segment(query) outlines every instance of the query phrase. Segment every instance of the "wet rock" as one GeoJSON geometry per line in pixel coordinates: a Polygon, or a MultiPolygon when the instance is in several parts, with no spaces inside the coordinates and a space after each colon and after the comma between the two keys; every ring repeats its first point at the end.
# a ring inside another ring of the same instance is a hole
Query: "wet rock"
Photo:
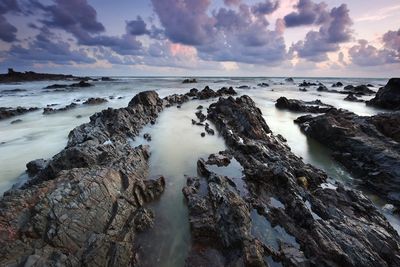
{"type": "Polygon", "coordinates": [[[262,83],[257,84],[258,87],[269,87],[269,84],[264,82],[262,83]]]}
{"type": "Polygon", "coordinates": [[[185,84],[192,83],[197,83],[197,80],[195,78],[191,78],[189,79],[189,78],[184,80],[181,82],[185,84]]]}
{"type": "Polygon", "coordinates": [[[206,114],[205,116],[202,112],[202,110],[199,110],[195,113],[196,117],[201,121],[199,122],[204,122],[206,119],[206,114]]]}
{"type": "Polygon", "coordinates": [[[232,88],[234,87],[228,87],[230,88],[224,87],[220,88],[222,89],[217,90],[217,96],[231,95],[235,95],[238,93],[232,88]]]}
{"type": "Polygon", "coordinates": [[[357,95],[368,95],[375,94],[375,92],[367,87],[366,85],[359,85],[355,87],[353,86],[347,86],[343,89],[345,89],[345,91],[350,92],[357,95]]]}
{"type": "Polygon", "coordinates": [[[5,94],[9,94],[16,93],[25,92],[28,90],[24,89],[20,89],[18,88],[16,89],[10,89],[2,90],[0,93],[5,94]]]}
{"type": "Polygon", "coordinates": [[[373,87],[375,86],[371,84],[367,84],[367,87],[373,87]]]}
{"type": "Polygon", "coordinates": [[[74,83],[68,86],[71,87],[81,87],[79,88],[86,87],[90,87],[94,86],[94,85],[83,80],[77,83],[74,83]]]}
{"type": "Polygon", "coordinates": [[[200,105],[195,109],[200,110],[204,108],[202,105],[200,105]]]}
{"type": "Polygon", "coordinates": [[[303,92],[307,92],[308,90],[305,88],[299,88],[299,91],[303,92]]]}
{"type": "Polygon", "coordinates": [[[23,121],[20,119],[16,119],[18,120],[14,120],[9,123],[11,124],[15,124],[20,123],[23,121]]]}
{"type": "Polygon", "coordinates": [[[64,112],[75,108],[79,105],[75,103],[72,103],[62,108],[55,108],[47,107],[43,109],[43,114],[47,115],[56,113],[60,112],[64,112]]]}
{"type": "Polygon", "coordinates": [[[36,160],[31,161],[26,164],[27,169],[27,173],[31,176],[33,176],[37,174],[41,171],[45,169],[50,161],[43,159],[38,159],[36,160]]]}
{"type": "Polygon", "coordinates": [[[77,266],[81,265],[102,266],[129,266],[134,264],[137,247],[134,246],[136,233],[151,227],[154,216],[149,210],[143,208],[144,204],[158,198],[165,188],[165,180],[162,176],[155,179],[148,179],[149,168],[148,161],[150,153],[148,146],[138,146],[134,148],[128,143],[129,137],[134,137],[144,125],[155,120],[158,114],[163,108],[163,100],[154,92],[142,92],[134,97],[127,108],[105,110],[92,116],[90,122],[77,127],[69,133],[67,147],[47,162],[40,160],[29,163],[27,167],[32,176],[30,180],[19,189],[9,190],[0,200],[0,244],[2,248],[0,254],[0,266],[28,264],[27,262],[44,266],[77,266]]]}
{"type": "Polygon", "coordinates": [[[115,79],[108,77],[101,77],[101,79],[99,80],[104,81],[114,81],[115,79]]]}
{"type": "Polygon", "coordinates": [[[332,83],[332,87],[343,87],[343,83],[341,82],[337,82],[333,84],[332,83]]]}
{"type": "Polygon", "coordinates": [[[206,134],[203,132],[199,135],[201,135],[201,137],[205,137],[206,134]]]}
{"type": "Polygon", "coordinates": [[[317,91],[321,92],[324,91],[328,91],[328,88],[324,85],[320,85],[317,89],[317,91]]]}
{"type": "Polygon", "coordinates": [[[369,105],[387,109],[396,110],[400,110],[400,78],[393,78],[388,81],[388,82],[384,87],[380,88],[376,94],[376,96],[369,101],[367,101],[367,105],[369,105]]]}
{"type": "Polygon", "coordinates": [[[365,102],[361,99],[359,99],[355,96],[353,95],[355,94],[349,93],[351,94],[347,94],[349,95],[345,97],[344,100],[348,101],[357,102],[365,102]]]}
{"type": "Polygon", "coordinates": [[[39,108],[35,107],[26,108],[24,107],[18,107],[14,108],[8,107],[0,107],[0,120],[2,120],[25,114],[29,112],[31,112],[39,110],[39,108]]]}
{"type": "Polygon", "coordinates": [[[225,151],[221,151],[217,154],[213,154],[209,155],[208,160],[207,158],[206,164],[211,165],[216,165],[220,167],[223,166],[227,166],[230,164],[233,157],[228,153],[225,151]]]}
{"type": "Polygon", "coordinates": [[[145,133],[143,136],[143,137],[146,141],[150,142],[152,139],[151,135],[149,133],[145,133]]]}
{"type": "Polygon", "coordinates": [[[333,108],[332,106],[325,104],[318,100],[314,101],[304,101],[292,99],[288,99],[285,97],[280,97],[277,101],[275,105],[277,108],[281,109],[285,109],[296,112],[318,113],[323,113],[333,108]]]}
{"type": "Polygon", "coordinates": [[[190,93],[187,93],[188,96],[193,97],[197,96],[198,90],[199,89],[193,88],[188,92],[190,93]]]}
{"type": "MultiPolygon", "coordinates": [[[[247,95],[235,99],[231,98],[221,99],[209,107],[208,119],[213,122],[225,140],[230,152],[244,169],[245,179],[250,197],[242,197],[231,184],[228,178],[218,176],[209,171],[206,166],[199,161],[198,172],[206,178],[207,192],[189,183],[184,192],[188,202],[189,214],[194,243],[198,244],[190,253],[197,254],[196,247],[200,247],[204,250],[215,250],[225,257],[225,265],[231,261],[246,263],[250,259],[259,265],[266,264],[262,259],[270,257],[286,266],[391,266],[400,264],[400,237],[383,216],[366,197],[359,192],[339,186],[335,189],[323,188],[322,183],[326,182],[327,176],[324,172],[304,162],[290,151],[289,147],[272,134],[255,104],[247,95]],[[253,227],[260,227],[259,222],[270,227],[268,233],[275,232],[276,237],[266,238],[252,231],[253,227]],[[284,208],[271,204],[271,196],[278,200],[284,208]],[[255,244],[254,249],[247,244],[255,244]],[[384,248],[376,251],[376,247],[384,248]],[[252,122],[245,125],[244,121],[252,122]]],[[[327,133],[321,124],[318,128],[322,136],[327,133]]],[[[340,142],[328,137],[329,142],[340,142]]],[[[336,126],[338,132],[345,131],[336,126]]]]}
{"type": "Polygon", "coordinates": [[[205,128],[205,132],[206,130],[207,134],[212,135],[216,134],[215,133],[213,129],[208,126],[210,125],[206,124],[205,128]]]}
{"type": "Polygon", "coordinates": [[[299,84],[299,87],[304,87],[317,86],[318,84],[311,82],[310,82],[303,80],[303,82],[299,84]]]}
{"type": "Polygon", "coordinates": [[[289,78],[285,78],[285,82],[287,82],[294,83],[294,79],[290,77],[289,78]]]}
{"type": "Polygon", "coordinates": [[[250,86],[246,85],[242,85],[237,87],[239,89],[250,89],[250,86]]]}
{"type": "Polygon", "coordinates": [[[217,95],[215,91],[211,89],[207,86],[203,89],[203,90],[197,93],[197,97],[201,100],[206,99],[217,97],[217,95]]]}
{"type": "Polygon", "coordinates": [[[390,203],[400,206],[400,180],[398,179],[400,172],[400,156],[398,152],[400,148],[398,131],[394,125],[400,121],[400,112],[394,113],[382,114],[370,117],[362,117],[350,112],[343,110],[332,110],[323,115],[306,119],[299,125],[306,135],[315,139],[336,152],[333,155],[335,160],[339,162],[357,177],[362,178],[362,186],[375,193],[390,203]]]}
{"type": "Polygon", "coordinates": [[[102,104],[107,102],[109,101],[103,98],[99,98],[97,97],[95,98],[90,98],[84,102],[83,103],[83,104],[90,105],[95,105],[102,104]]]}
{"type": "Polygon", "coordinates": [[[42,89],[60,89],[68,87],[68,85],[66,84],[54,84],[47,86],[42,89]]]}

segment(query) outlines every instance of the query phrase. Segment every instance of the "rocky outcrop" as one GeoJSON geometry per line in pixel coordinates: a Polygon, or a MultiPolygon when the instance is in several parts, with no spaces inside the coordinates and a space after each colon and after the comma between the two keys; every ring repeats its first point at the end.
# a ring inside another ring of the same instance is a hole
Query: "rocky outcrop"
{"type": "Polygon", "coordinates": [[[366,95],[370,95],[375,94],[375,91],[372,90],[367,87],[369,86],[363,85],[354,86],[352,85],[348,85],[344,87],[344,93],[351,93],[359,96],[366,95]]]}
{"type": "Polygon", "coordinates": [[[186,79],[185,79],[181,82],[185,84],[192,83],[197,83],[197,80],[194,78],[188,78],[186,79]]]}
{"type": "Polygon", "coordinates": [[[369,101],[367,101],[367,105],[369,105],[387,109],[398,110],[400,110],[400,78],[393,78],[388,81],[388,82],[384,87],[380,88],[375,97],[369,101]]]}
{"type": "Polygon", "coordinates": [[[364,100],[360,99],[357,98],[353,93],[349,93],[344,99],[344,100],[354,102],[364,102],[364,100]]]}
{"type": "Polygon", "coordinates": [[[107,102],[109,101],[103,98],[99,98],[97,97],[95,98],[90,98],[86,100],[86,101],[82,103],[88,105],[95,105],[102,104],[107,102]]]}
{"type": "Polygon", "coordinates": [[[39,110],[39,108],[35,107],[28,108],[22,107],[10,108],[12,107],[0,107],[0,120],[2,120],[25,114],[29,112],[31,112],[39,110]]]}
{"type": "Polygon", "coordinates": [[[400,238],[396,232],[368,199],[359,192],[346,189],[341,185],[331,188],[322,186],[328,177],[324,172],[302,162],[281,139],[273,135],[264,120],[260,111],[247,95],[236,99],[232,98],[222,99],[209,107],[208,119],[214,123],[229,147],[229,151],[241,165],[244,170],[247,193],[239,190],[240,182],[229,177],[221,176],[210,170],[202,159],[198,163],[198,173],[206,179],[189,178],[187,187],[183,191],[188,203],[193,245],[186,266],[230,266],[234,263],[246,266],[266,266],[269,257],[285,266],[397,266],[400,262],[400,238]]]}
{"type": "Polygon", "coordinates": [[[269,84],[264,82],[262,83],[257,84],[258,87],[269,87],[269,84]]]}
{"type": "Polygon", "coordinates": [[[289,110],[294,112],[315,113],[324,113],[335,107],[322,103],[320,100],[310,101],[304,101],[293,99],[288,99],[285,97],[280,97],[277,101],[275,105],[278,109],[284,109],[289,110]]]}
{"type": "Polygon", "coordinates": [[[378,195],[388,202],[400,207],[400,151],[398,123],[400,122],[400,112],[384,114],[369,117],[362,117],[350,112],[343,110],[332,110],[323,115],[302,120],[304,121],[299,125],[306,135],[317,140],[334,151],[333,156],[336,160],[342,164],[356,176],[360,178],[364,187],[378,195]]]}
{"type": "Polygon", "coordinates": [[[75,108],[79,105],[75,103],[70,103],[72,104],[66,105],[66,106],[61,108],[57,108],[47,107],[43,109],[43,114],[47,115],[56,113],[61,112],[67,111],[75,108]]]}
{"type": "Polygon", "coordinates": [[[33,81],[54,80],[67,80],[76,79],[79,77],[75,77],[71,75],[56,74],[38,73],[32,71],[22,72],[17,72],[12,69],[8,69],[8,73],[4,74],[0,74],[0,82],[6,83],[11,82],[24,82],[33,81]]]}
{"type": "Polygon", "coordinates": [[[294,79],[290,77],[286,78],[285,77],[285,82],[294,83],[294,79]]]}
{"type": "Polygon", "coordinates": [[[127,266],[136,264],[134,241],[136,233],[152,225],[153,213],[142,206],[156,198],[163,192],[165,184],[164,178],[148,179],[148,165],[149,151],[147,146],[132,147],[128,141],[128,137],[134,138],[145,124],[155,120],[166,103],[154,92],[142,92],[132,99],[127,108],[105,110],[92,116],[90,122],[77,127],[69,134],[67,147],[49,161],[39,160],[29,163],[27,167],[31,177],[29,181],[19,189],[8,191],[0,201],[0,265],[69,266],[127,266]]]}
{"type": "Polygon", "coordinates": [[[82,80],[77,83],[67,84],[53,84],[43,88],[44,89],[63,89],[80,88],[91,87],[95,85],[84,80],[82,80]]]}
{"type": "Polygon", "coordinates": [[[299,84],[299,87],[307,87],[314,86],[318,86],[319,84],[312,82],[310,82],[303,80],[303,82],[299,84]]]}
{"type": "Polygon", "coordinates": [[[332,83],[332,87],[343,87],[343,83],[341,82],[337,82],[333,84],[332,83]]]}

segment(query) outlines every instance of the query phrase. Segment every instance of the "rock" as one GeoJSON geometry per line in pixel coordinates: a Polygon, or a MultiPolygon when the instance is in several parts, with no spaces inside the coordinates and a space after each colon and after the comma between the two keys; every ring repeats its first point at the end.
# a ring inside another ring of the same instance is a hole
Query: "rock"
{"type": "Polygon", "coordinates": [[[188,96],[193,97],[197,96],[198,90],[199,89],[193,88],[188,92],[190,93],[187,93],[188,96]]]}
{"type": "Polygon", "coordinates": [[[197,83],[197,80],[194,78],[188,79],[190,78],[183,80],[182,84],[183,82],[185,84],[190,83],[197,83]]]}
{"type": "Polygon", "coordinates": [[[257,84],[258,87],[269,87],[269,84],[264,82],[262,83],[257,84]]]}
{"type": "MultiPolygon", "coordinates": [[[[270,257],[284,266],[396,266],[400,263],[399,236],[386,219],[365,196],[358,191],[347,189],[342,185],[338,185],[337,189],[323,188],[322,183],[326,182],[327,174],[320,170],[304,162],[290,151],[289,147],[280,141],[269,129],[260,111],[247,95],[237,98],[221,98],[208,109],[208,119],[214,123],[228,147],[229,151],[243,167],[245,176],[244,182],[249,192],[243,195],[239,192],[232,179],[216,175],[210,171],[202,159],[198,163],[198,172],[204,179],[188,179],[188,184],[183,191],[188,204],[193,245],[186,265],[196,265],[195,260],[201,258],[207,263],[215,259],[220,260],[225,267],[237,262],[247,267],[251,264],[266,265],[263,259],[270,257]],[[265,238],[264,233],[268,233],[269,238],[265,238]]],[[[325,132],[323,128],[318,128],[320,132],[325,132]]]]}
{"type": "Polygon", "coordinates": [[[68,85],[66,84],[54,84],[47,86],[42,89],[59,89],[68,87],[68,85]]]}
{"type": "Polygon", "coordinates": [[[71,87],[91,87],[95,85],[92,84],[87,82],[82,80],[83,81],[77,82],[79,83],[74,83],[68,86],[71,87]]]}
{"type": "Polygon", "coordinates": [[[384,87],[380,88],[376,94],[376,96],[369,101],[366,102],[367,104],[368,105],[382,108],[394,110],[400,110],[400,78],[393,78],[388,81],[388,82],[384,87]]]}
{"type": "Polygon", "coordinates": [[[236,87],[239,89],[250,89],[250,86],[244,85],[236,87]]]}
{"type": "Polygon", "coordinates": [[[202,107],[204,106],[200,105],[195,109],[200,110],[204,108],[202,107]]]}
{"type": "Polygon", "coordinates": [[[0,200],[0,244],[2,248],[0,254],[0,266],[35,264],[42,266],[78,266],[82,265],[101,266],[128,266],[134,264],[137,248],[134,244],[137,233],[151,227],[154,217],[152,212],[143,206],[161,195],[165,187],[165,180],[162,176],[155,179],[148,179],[150,154],[148,146],[131,147],[128,141],[129,137],[134,137],[144,125],[155,120],[159,112],[163,110],[163,100],[154,92],[142,92],[135,96],[127,108],[105,110],[92,116],[89,122],[77,127],[69,133],[67,147],[48,161],[37,160],[28,164],[28,170],[33,176],[20,188],[6,192],[0,200]]]}
{"type": "Polygon", "coordinates": [[[108,77],[101,77],[101,81],[114,81],[115,79],[108,77]]]}
{"type": "Polygon", "coordinates": [[[210,128],[208,124],[206,124],[205,129],[205,131],[208,133],[206,134],[213,135],[215,134],[214,130],[210,128]]]}
{"type": "Polygon", "coordinates": [[[48,107],[44,108],[43,110],[43,114],[47,115],[56,113],[61,112],[67,111],[75,108],[79,105],[75,103],[72,103],[62,108],[56,109],[48,107]]]}
{"type": "Polygon", "coordinates": [[[9,123],[11,124],[15,124],[20,123],[23,121],[20,119],[16,119],[18,120],[14,120],[9,123]]]}
{"type": "Polygon", "coordinates": [[[367,87],[373,87],[375,86],[371,84],[367,84],[367,87]]]}
{"type": "Polygon", "coordinates": [[[216,92],[211,89],[207,86],[203,89],[203,90],[197,93],[197,97],[201,100],[206,99],[217,97],[217,96],[216,92]]]}
{"type": "Polygon", "coordinates": [[[10,89],[2,90],[0,93],[5,94],[9,94],[16,93],[25,92],[28,90],[24,89],[20,89],[18,88],[16,89],[10,89]]]}
{"type": "Polygon", "coordinates": [[[26,108],[24,107],[18,107],[14,108],[8,107],[0,107],[0,120],[2,120],[25,114],[29,112],[31,112],[39,110],[39,108],[35,107],[26,108]]]}
{"type": "Polygon", "coordinates": [[[324,91],[328,91],[328,88],[326,86],[322,85],[320,85],[317,89],[317,91],[321,91],[319,92],[324,91]]]}
{"type": "Polygon", "coordinates": [[[285,82],[294,83],[294,79],[290,77],[289,78],[285,78],[285,82]]]}
{"type": "Polygon", "coordinates": [[[222,89],[217,90],[217,96],[231,95],[235,95],[238,93],[232,88],[234,87],[228,87],[230,88],[224,87],[220,88],[222,89]]]}
{"type": "Polygon", "coordinates": [[[341,93],[350,93],[361,96],[362,95],[370,95],[375,93],[374,91],[370,89],[365,85],[360,85],[356,86],[350,85],[348,85],[344,87],[344,92],[341,93]]]}
{"type": "Polygon", "coordinates": [[[308,82],[304,80],[303,81],[303,82],[299,84],[299,87],[304,87],[317,86],[318,84],[312,82],[308,82]]]}
{"type": "Polygon", "coordinates": [[[150,134],[149,133],[145,133],[143,136],[143,138],[149,142],[153,139],[152,138],[150,134]]]}
{"type": "Polygon", "coordinates": [[[227,166],[230,164],[233,157],[226,151],[221,151],[217,154],[213,154],[209,155],[208,160],[207,158],[206,164],[211,165],[217,165],[218,167],[227,166]]]}
{"type": "Polygon", "coordinates": [[[314,101],[304,101],[292,99],[288,99],[285,97],[280,97],[277,101],[275,105],[278,109],[285,109],[296,112],[318,113],[323,113],[333,108],[332,106],[325,104],[318,100],[314,101]]]}
{"type": "Polygon", "coordinates": [[[343,83],[341,82],[337,82],[333,84],[332,83],[332,87],[343,87],[343,83]]]}
{"type": "Polygon", "coordinates": [[[52,80],[69,80],[77,78],[79,78],[71,75],[56,74],[40,73],[36,73],[32,71],[22,72],[17,72],[10,68],[6,74],[0,74],[0,82],[4,83],[17,82],[37,81],[52,80]]]}
{"type": "Polygon", "coordinates": [[[83,104],[90,105],[96,105],[108,102],[109,101],[103,98],[99,98],[97,97],[95,98],[90,98],[84,102],[83,103],[83,104]]]}
{"type": "Polygon", "coordinates": [[[362,117],[350,112],[343,110],[330,110],[326,114],[302,120],[300,127],[306,135],[317,140],[334,151],[334,159],[341,163],[345,167],[354,175],[362,180],[362,186],[375,193],[388,202],[400,207],[400,181],[398,178],[400,174],[400,156],[398,152],[400,148],[400,137],[397,124],[400,122],[400,112],[376,115],[371,117],[362,117]]]}
{"type": "Polygon", "coordinates": [[[203,132],[201,133],[201,137],[205,137],[206,134],[203,132]]]}
{"type": "Polygon", "coordinates": [[[363,100],[359,99],[355,96],[353,95],[355,94],[349,93],[351,94],[347,94],[349,95],[345,97],[344,100],[348,101],[357,102],[364,102],[363,100]]]}
{"type": "Polygon", "coordinates": [[[206,114],[205,116],[202,112],[202,110],[199,110],[195,113],[196,117],[201,121],[199,122],[204,122],[206,119],[206,114]]]}
{"type": "Polygon", "coordinates": [[[308,90],[305,88],[299,88],[299,91],[303,92],[307,92],[308,90]]]}

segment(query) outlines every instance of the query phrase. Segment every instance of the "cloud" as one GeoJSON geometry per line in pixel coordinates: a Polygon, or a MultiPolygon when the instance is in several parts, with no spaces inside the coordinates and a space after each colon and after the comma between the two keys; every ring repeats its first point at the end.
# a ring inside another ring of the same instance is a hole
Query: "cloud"
{"type": "Polygon", "coordinates": [[[126,22],[126,29],[129,34],[137,36],[142,35],[149,34],[149,30],[147,30],[147,26],[143,19],[139,16],[138,16],[136,20],[133,20],[126,22]]]}
{"type": "Polygon", "coordinates": [[[327,10],[327,6],[324,2],[317,4],[309,0],[300,0],[298,4],[294,7],[297,9],[297,12],[293,12],[285,16],[284,20],[287,27],[295,27],[299,26],[316,24],[319,25],[324,23],[329,19],[329,14],[327,10]]]}
{"type": "Polygon", "coordinates": [[[10,61],[26,61],[31,63],[34,62],[51,62],[57,64],[87,63],[94,63],[96,60],[88,56],[84,49],[72,49],[69,43],[61,40],[49,31],[49,29],[44,27],[36,37],[25,47],[18,45],[12,45],[8,53],[10,61]]]}
{"type": "Polygon", "coordinates": [[[349,15],[349,11],[346,4],[342,4],[341,6],[333,8],[329,13],[329,15],[324,21],[320,27],[319,31],[310,31],[307,33],[304,41],[300,41],[292,45],[290,49],[290,53],[297,53],[299,57],[307,59],[314,62],[320,62],[328,59],[326,54],[329,52],[337,52],[340,48],[339,44],[350,41],[352,32],[350,28],[352,21],[349,15]]]}
{"type": "Polygon", "coordinates": [[[4,15],[8,13],[14,13],[18,14],[21,10],[16,0],[2,0],[0,3],[0,40],[11,43],[12,42],[17,40],[17,28],[9,22],[8,21],[4,15]]]}
{"type": "Polygon", "coordinates": [[[273,1],[267,0],[263,2],[257,4],[252,7],[252,12],[257,15],[265,15],[273,13],[274,11],[278,9],[280,2],[278,1],[273,1]]]}
{"type": "Polygon", "coordinates": [[[383,35],[383,41],[386,48],[394,50],[400,53],[400,29],[397,31],[389,31],[383,35]]]}
{"type": "Polygon", "coordinates": [[[224,0],[225,5],[230,6],[238,6],[241,2],[241,0],[224,0]]]}
{"type": "Polygon", "coordinates": [[[369,42],[365,40],[359,40],[358,45],[353,46],[349,50],[349,55],[353,63],[360,66],[374,66],[383,65],[387,64],[400,63],[400,58],[399,53],[394,50],[383,48],[384,49],[379,49],[367,43],[369,42]]]}

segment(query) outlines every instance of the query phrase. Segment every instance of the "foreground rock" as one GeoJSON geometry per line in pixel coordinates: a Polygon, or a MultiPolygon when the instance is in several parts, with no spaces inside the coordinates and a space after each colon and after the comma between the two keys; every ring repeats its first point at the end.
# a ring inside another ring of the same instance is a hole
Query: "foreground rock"
{"type": "Polygon", "coordinates": [[[78,77],[75,77],[71,75],[55,74],[40,73],[36,73],[31,71],[25,72],[17,72],[12,69],[8,69],[8,73],[6,74],[0,74],[0,82],[6,83],[11,82],[24,82],[33,81],[54,80],[67,80],[78,79],[78,77]]]}
{"type": "Polygon", "coordinates": [[[285,97],[280,97],[277,101],[275,105],[277,108],[289,110],[294,112],[315,113],[324,113],[334,108],[334,107],[331,106],[323,103],[319,100],[311,101],[304,101],[293,99],[288,99],[285,97]]]}
{"type": "Polygon", "coordinates": [[[400,110],[400,78],[393,78],[388,81],[388,82],[384,87],[380,88],[375,97],[369,101],[367,101],[367,105],[369,105],[387,109],[398,110],[400,110]]]}
{"type": "Polygon", "coordinates": [[[31,112],[39,110],[39,108],[35,107],[28,108],[22,107],[11,108],[9,107],[0,107],[0,120],[2,120],[25,114],[29,112],[31,112]]]}
{"type": "Polygon", "coordinates": [[[105,110],[92,116],[89,123],[83,124],[69,133],[67,147],[49,161],[37,160],[28,164],[29,173],[33,176],[22,188],[8,191],[0,201],[0,266],[16,265],[39,266],[127,266],[136,264],[134,241],[137,232],[142,231],[151,225],[153,216],[150,210],[143,208],[144,204],[158,197],[164,190],[165,183],[164,178],[148,179],[148,165],[149,151],[147,146],[131,147],[127,138],[134,138],[145,124],[155,120],[166,103],[154,92],[143,92],[134,97],[127,108],[105,110]]]}
{"type": "Polygon", "coordinates": [[[265,122],[260,111],[248,96],[237,98],[221,99],[209,108],[208,119],[214,123],[229,147],[229,151],[242,166],[246,175],[245,182],[248,193],[240,189],[240,181],[211,172],[203,160],[198,161],[198,171],[204,179],[190,177],[183,191],[188,204],[193,245],[186,266],[267,266],[267,261],[272,259],[286,266],[396,266],[400,264],[400,239],[397,233],[367,198],[358,192],[346,189],[342,186],[328,188],[322,185],[328,177],[324,172],[302,162],[279,138],[274,136],[265,122]]]}
{"type": "Polygon", "coordinates": [[[350,112],[343,110],[332,110],[323,115],[304,119],[300,125],[305,134],[315,139],[335,151],[333,155],[336,160],[342,164],[356,176],[362,180],[362,185],[388,202],[400,207],[400,137],[398,127],[400,120],[400,112],[383,114],[370,117],[362,117],[350,112]]]}

